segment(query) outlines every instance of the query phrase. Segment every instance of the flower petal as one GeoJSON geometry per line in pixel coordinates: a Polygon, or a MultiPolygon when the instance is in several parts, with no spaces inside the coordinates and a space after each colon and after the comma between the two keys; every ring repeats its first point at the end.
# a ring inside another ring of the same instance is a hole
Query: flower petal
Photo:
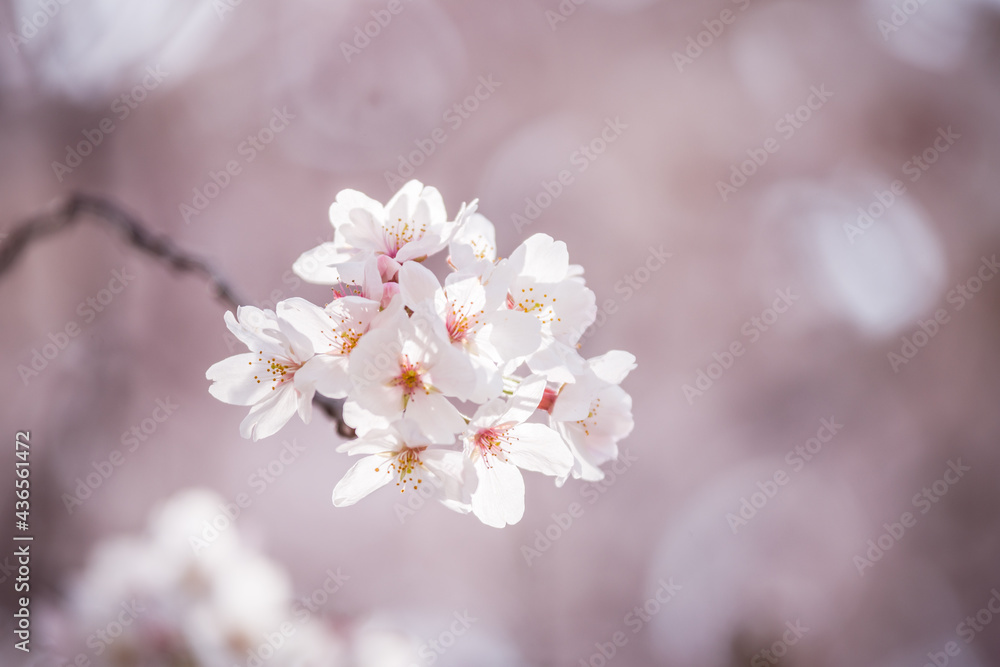
{"type": "Polygon", "coordinates": [[[275,396],[255,404],[240,425],[240,433],[245,438],[251,438],[255,441],[272,435],[282,428],[295,413],[298,406],[298,395],[292,384],[287,384],[272,392],[275,396]]]}
{"type": "Polygon", "coordinates": [[[259,382],[254,376],[260,374],[259,367],[255,364],[260,356],[255,353],[245,353],[226,358],[212,365],[206,372],[206,378],[214,383],[208,388],[211,395],[226,403],[236,405],[251,405],[269,397],[272,384],[259,382]]]}
{"type": "Polygon", "coordinates": [[[518,467],[491,457],[489,467],[482,456],[477,456],[474,465],[479,482],[471,496],[472,511],[486,525],[502,529],[506,524],[516,524],[524,515],[524,481],[518,467]]]}
{"type": "Polygon", "coordinates": [[[390,482],[393,477],[388,467],[389,459],[386,455],[376,454],[364,458],[357,462],[345,475],[334,488],[332,496],[333,505],[337,507],[351,506],[372,492],[390,482]]]}
{"type": "Polygon", "coordinates": [[[506,453],[509,462],[521,468],[558,477],[568,474],[573,466],[574,460],[573,456],[563,439],[555,430],[543,424],[527,423],[513,427],[506,433],[513,441],[506,453]]]}

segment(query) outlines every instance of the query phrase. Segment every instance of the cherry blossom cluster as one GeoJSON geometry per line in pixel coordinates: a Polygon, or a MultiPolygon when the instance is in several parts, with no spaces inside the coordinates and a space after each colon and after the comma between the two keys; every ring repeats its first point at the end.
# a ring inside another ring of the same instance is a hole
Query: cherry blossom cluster
{"type": "Polygon", "coordinates": [[[591,481],[603,479],[602,464],[618,457],[618,442],[632,431],[631,398],[619,385],[636,364],[632,354],[615,350],[586,360],[578,352],[578,341],[597,316],[595,295],[584,283],[582,266],[569,264],[567,246],[545,234],[531,235],[506,258],[497,257],[494,225],[470,203],[449,221],[440,192],[411,180],[384,205],[355,190],[340,191],[330,209],[334,239],[306,252],[294,263],[294,271],[305,281],[333,286],[333,301],[321,307],[297,296],[277,303],[274,311],[245,306],[224,316],[229,329],[250,350],[219,362],[207,370],[212,395],[227,403],[251,407],[240,433],[254,440],[274,434],[296,413],[308,423],[314,394],[345,400],[343,418],[358,435],[337,450],[362,457],[333,489],[333,504],[347,507],[382,486],[433,497],[454,511],[473,514],[495,528],[519,522],[525,509],[522,469],[551,475],[560,486],[570,477],[591,481]],[[429,258],[447,249],[443,283],[429,267],[429,258]]]}

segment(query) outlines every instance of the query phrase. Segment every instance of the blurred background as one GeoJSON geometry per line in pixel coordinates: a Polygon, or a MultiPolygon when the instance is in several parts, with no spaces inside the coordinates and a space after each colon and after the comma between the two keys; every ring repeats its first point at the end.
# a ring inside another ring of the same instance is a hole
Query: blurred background
{"type": "Polygon", "coordinates": [[[77,190],[110,198],[218,269],[256,306],[297,295],[325,303],[327,289],[301,283],[289,269],[301,252],[333,237],[326,211],[338,190],[354,187],[384,202],[410,176],[440,189],[451,214],[473,197],[496,226],[501,256],[537,231],[565,241],[599,300],[599,321],[582,342],[585,357],[624,348],[639,360],[623,387],[633,395],[636,427],[604,483],[554,486],[549,477],[527,476],[527,511],[520,524],[497,531],[435,504],[408,506],[378,492],[351,508],[334,509],[330,491],[353,461],[333,451],[342,439],[321,414],[256,444],[238,437],[245,410],[210,398],[204,370],[236,350],[205,282],[152,261],[101,224],[84,224],[36,243],[0,281],[3,450],[0,493],[13,511],[16,431],[31,431],[31,653],[15,650],[15,518],[0,522],[4,665],[474,665],[479,666],[1000,665],[999,411],[1000,253],[1000,4],[983,0],[734,1],[580,0],[437,1],[7,0],[0,11],[5,44],[0,49],[0,235],[77,190]]]}

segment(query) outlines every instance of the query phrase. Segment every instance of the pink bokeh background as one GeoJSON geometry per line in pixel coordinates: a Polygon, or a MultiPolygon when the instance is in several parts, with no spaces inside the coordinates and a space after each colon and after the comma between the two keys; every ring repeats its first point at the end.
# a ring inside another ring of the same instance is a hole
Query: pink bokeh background
{"type": "MultiPolygon", "coordinates": [[[[32,580],[36,609],[58,610],[96,543],[117,534],[141,532],[151,509],[183,488],[204,486],[228,500],[247,492],[253,500],[235,522],[248,541],[289,572],[294,590],[306,594],[336,567],[352,577],[323,609],[327,622],[380,615],[428,637],[462,609],[479,618],[476,633],[437,664],[567,666],[588,662],[618,630],[628,633],[614,665],[746,665],[798,620],[810,630],[780,658],[781,665],[922,665],[951,640],[962,650],[948,664],[974,666],[1000,663],[1000,620],[965,642],[956,631],[999,587],[1000,288],[986,262],[1000,249],[999,5],[984,0],[922,4],[897,27],[892,2],[699,2],[510,0],[505,2],[404,1],[363,48],[345,49],[390,3],[304,0],[258,3],[80,0],[60,7],[29,39],[13,40],[42,6],[33,0],[8,0],[0,10],[1,233],[74,190],[108,196],[218,269],[256,306],[294,295],[324,302],[326,289],[301,283],[289,270],[299,254],[331,236],[326,210],[338,190],[352,187],[384,201],[395,191],[387,181],[411,176],[440,189],[451,214],[472,198],[495,224],[501,256],[536,231],[565,241],[607,316],[582,345],[585,357],[624,348],[639,361],[624,387],[634,398],[635,431],[621,446],[635,461],[599,487],[528,475],[526,516],[518,525],[498,531],[432,504],[401,521],[393,494],[375,494],[353,508],[334,509],[330,491],[352,461],[334,450],[341,440],[322,415],[256,444],[239,438],[243,410],[210,398],[204,370],[229,353],[221,306],[198,278],[176,275],[95,223],[40,241],[0,281],[3,439],[31,428],[35,541],[32,580]],[[63,498],[152,414],[159,398],[179,406],[82,505],[68,512],[63,498]],[[917,522],[862,576],[855,559],[907,510],[917,522]],[[729,515],[781,469],[789,480],[735,535],[729,515]],[[671,577],[681,590],[635,633],[624,619],[671,577]],[[72,321],[81,331],[36,377],[18,370],[72,321]],[[914,499],[959,459],[971,469],[922,515],[914,499]],[[528,565],[524,551],[574,502],[583,514],[528,565]],[[817,434],[824,418],[844,426],[799,470],[785,456],[817,434]],[[110,117],[114,129],[69,173],[52,167],[77,145],[110,117]],[[286,439],[305,450],[258,494],[251,477],[277,457],[286,439]],[[724,199],[719,188],[770,140],[779,147],[724,199]],[[123,269],[135,278],[99,313],[84,307],[123,269]],[[887,198],[896,179],[906,187],[859,233],[857,211],[887,198]],[[276,109],[289,119],[259,151],[246,141],[271,123],[276,109]],[[935,331],[906,363],[891,360],[922,327],[935,331]],[[196,199],[231,160],[240,168],[210,200],[196,199]],[[772,318],[777,289],[796,295],[787,311],[772,318]],[[541,196],[564,169],[572,178],[555,198],[541,196]],[[707,390],[693,395],[700,370],[717,375],[707,390]],[[672,255],[662,267],[648,272],[651,249],[672,255]],[[729,360],[725,353],[735,341],[745,352],[729,360]]],[[[3,664],[31,664],[4,639],[3,664]]],[[[0,470],[0,495],[13,500],[13,473],[0,470]]],[[[1,599],[13,609],[9,579],[1,599]]]]}

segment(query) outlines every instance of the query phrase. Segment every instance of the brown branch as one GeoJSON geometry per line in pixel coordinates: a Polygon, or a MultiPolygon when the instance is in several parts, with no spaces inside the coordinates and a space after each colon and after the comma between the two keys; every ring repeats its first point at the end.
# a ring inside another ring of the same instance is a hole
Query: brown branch
{"type": "MultiPolygon", "coordinates": [[[[34,241],[69,228],[87,218],[102,220],[121,234],[126,242],[181,273],[193,273],[203,278],[212,286],[215,297],[233,310],[244,302],[227,280],[216,271],[204,260],[183,250],[165,235],[154,233],[140,220],[109,200],[100,197],[77,193],[71,195],[60,205],[53,210],[36,215],[15,226],[0,243],[0,278],[6,273],[34,241]]],[[[335,422],[339,434],[346,438],[355,437],[354,431],[342,419],[342,401],[330,399],[316,394],[313,405],[335,422]]]]}

